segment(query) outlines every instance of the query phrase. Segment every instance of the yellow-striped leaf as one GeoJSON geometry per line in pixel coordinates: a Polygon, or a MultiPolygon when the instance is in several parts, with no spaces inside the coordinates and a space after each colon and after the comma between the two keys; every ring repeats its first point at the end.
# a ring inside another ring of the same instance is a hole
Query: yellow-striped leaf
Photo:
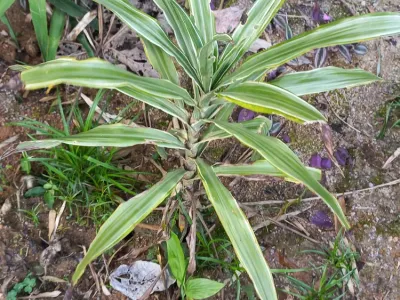
{"type": "Polygon", "coordinates": [[[225,130],[237,138],[240,142],[257,151],[265,159],[275,167],[284,173],[302,183],[308,187],[312,191],[319,195],[332,211],[335,213],[339,220],[345,228],[349,228],[350,226],[345,216],[337,199],[331,194],[310,174],[297,156],[291,151],[289,147],[277,138],[259,135],[248,130],[239,124],[235,124],[219,121],[213,121],[213,123],[220,128],[225,130]]]}
{"type": "Polygon", "coordinates": [[[120,205],[101,227],[84,258],[78,265],[72,279],[73,284],[76,284],[79,279],[83,274],[88,264],[100,255],[115,245],[130,233],[135,227],[139,223],[157,207],[172,191],[183,177],[185,173],[184,169],[180,169],[167,173],[163,180],[159,182],[148,190],[132,198],[120,205]]]}
{"type": "Polygon", "coordinates": [[[212,168],[200,159],[196,159],[197,169],[208,197],[214,208],[230,240],[238,258],[251,279],[259,297],[264,300],[270,300],[277,299],[275,288],[271,272],[266,262],[252,228],[249,223],[247,218],[239,206],[237,202],[230,193],[219,180],[212,168]]]}

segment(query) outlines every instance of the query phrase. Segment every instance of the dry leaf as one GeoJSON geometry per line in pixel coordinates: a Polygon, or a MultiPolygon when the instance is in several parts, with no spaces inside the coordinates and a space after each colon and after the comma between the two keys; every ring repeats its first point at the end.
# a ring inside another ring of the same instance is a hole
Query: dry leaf
{"type": "Polygon", "coordinates": [[[392,156],[390,156],[383,166],[382,168],[385,169],[387,169],[390,164],[400,155],[400,146],[394,153],[392,156]]]}
{"type": "Polygon", "coordinates": [[[85,15],[82,19],[68,35],[67,38],[67,40],[71,41],[75,41],[78,35],[95,19],[97,15],[97,10],[93,10],[85,14],[85,15]]]}
{"type": "Polygon", "coordinates": [[[67,283],[69,282],[65,280],[54,276],[43,276],[39,278],[42,279],[40,280],[52,282],[55,283],[67,283]]]}
{"type": "Polygon", "coordinates": [[[61,293],[61,291],[54,291],[52,292],[47,292],[39,294],[32,296],[22,297],[18,297],[18,299],[32,299],[49,298],[54,298],[58,297],[61,293]]]}
{"type": "Polygon", "coordinates": [[[50,210],[49,212],[49,216],[48,233],[48,240],[50,240],[53,232],[54,232],[56,219],[56,211],[54,210],[50,210]]]}
{"type": "Polygon", "coordinates": [[[238,6],[231,6],[231,7],[220,10],[214,11],[213,12],[215,16],[216,28],[216,32],[219,33],[229,33],[233,31],[239,24],[244,11],[244,9],[238,6]]]}

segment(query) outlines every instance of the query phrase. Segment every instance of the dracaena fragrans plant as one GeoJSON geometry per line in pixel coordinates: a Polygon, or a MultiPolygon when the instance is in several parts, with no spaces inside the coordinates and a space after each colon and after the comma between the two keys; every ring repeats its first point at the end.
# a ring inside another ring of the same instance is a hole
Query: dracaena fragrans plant
{"type": "Polygon", "coordinates": [[[174,120],[175,128],[168,132],[150,128],[129,126],[121,124],[103,125],[83,133],[57,139],[26,142],[19,145],[20,150],[54,147],[62,143],[94,147],[123,147],[141,144],[151,144],[179,152],[183,162],[181,168],[169,172],[157,183],[149,189],[122,204],[102,226],[84,258],[79,264],[73,276],[73,283],[77,282],[90,262],[124,238],[142,220],[167,198],[178,192],[184,194],[192,193],[195,185],[200,181],[222,224],[233,245],[239,260],[251,279],[260,299],[277,299],[272,276],[249,222],[230,192],[219,180],[220,176],[242,176],[260,174],[280,177],[303,184],[325,202],[345,228],[349,228],[349,224],[337,200],[318,181],[319,174],[317,170],[305,167],[294,153],[281,141],[264,133],[272,126],[268,118],[262,117],[237,124],[227,122],[235,105],[261,113],[279,115],[301,124],[326,122],[325,116],[299,96],[370,83],[381,79],[360,69],[350,70],[331,67],[290,74],[269,82],[262,80],[267,72],[313,49],[359,42],[378,37],[400,33],[400,13],[378,13],[339,20],[294,37],[271,48],[250,56],[241,65],[237,64],[252,44],[261,34],[284,2],[283,0],[257,0],[248,14],[246,23],[238,26],[231,36],[216,34],[214,17],[208,0],[189,0],[190,12],[186,12],[175,0],[155,0],[174,32],[176,43],[172,42],[155,19],[138,10],[127,0],[94,0],[110,10],[141,37],[149,60],[160,75],[161,79],[140,77],[100,59],[76,60],[67,57],[24,69],[21,76],[27,90],[43,88],[63,83],[93,88],[114,89],[170,114],[174,120]],[[250,165],[233,165],[211,166],[201,158],[202,152],[210,141],[232,137],[259,153],[263,159],[250,165]],[[181,66],[193,84],[188,90],[180,86],[174,60],[181,66]]]}

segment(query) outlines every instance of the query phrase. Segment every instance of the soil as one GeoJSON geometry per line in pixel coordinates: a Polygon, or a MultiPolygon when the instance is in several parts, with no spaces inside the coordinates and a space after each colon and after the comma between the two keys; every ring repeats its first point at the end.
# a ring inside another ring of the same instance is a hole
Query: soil
{"type": "MultiPolygon", "coordinates": [[[[379,186],[400,179],[400,159],[394,160],[386,170],[381,167],[399,146],[400,130],[395,128],[389,129],[383,139],[376,138],[383,125],[386,103],[400,94],[400,37],[390,37],[367,42],[368,52],[363,56],[353,55],[350,64],[336,52],[330,52],[326,64],[346,68],[357,67],[380,75],[384,81],[366,86],[324,94],[308,96],[307,100],[318,107],[326,116],[333,130],[333,144],[335,149],[342,147],[349,150],[353,163],[347,166],[324,171],[324,184],[333,194],[371,188],[365,191],[345,195],[346,214],[352,226],[345,236],[360,254],[359,267],[360,283],[353,296],[347,293],[344,299],[400,299],[400,184],[379,186]]],[[[7,148],[0,149],[0,209],[8,199],[12,205],[5,215],[0,214],[0,287],[0,296],[31,272],[40,279],[45,275],[69,281],[78,263],[83,257],[82,246],[88,248],[96,233],[95,227],[78,225],[72,213],[65,211],[61,219],[57,237],[62,247],[50,261],[46,269],[39,263],[41,254],[48,246],[48,211],[40,198],[27,199],[16,196],[24,175],[20,168],[20,154],[5,155],[7,148]],[[40,203],[39,223],[37,227],[17,209],[29,209],[40,203]]],[[[260,223],[277,216],[283,204],[253,205],[253,202],[292,199],[302,194],[304,188],[296,184],[276,180],[256,181],[224,178],[223,182],[228,186],[237,200],[242,204],[254,227],[260,227],[256,232],[257,237],[271,268],[309,268],[311,263],[320,264],[318,256],[300,253],[305,250],[316,249],[327,245],[335,239],[336,233],[334,228],[322,229],[313,224],[310,220],[314,213],[321,210],[332,216],[322,201],[304,201],[291,206],[287,212],[303,211],[293,219],[301,224],[308,236],[319,243],[314,243],[299,235],[278,226],[261,227],[260,223]]],[[[126,299],[121,294],[109,287],[106,275],[122,263],[130,264],[136,259],[155,259],[156,246],[132,259],[131,251],[157,244],[161,237],[153,230],[138,228],[116,247],[116,254],[110,264],[106,263],[113,253],[108,253],[91,264],[111,291],[111,297],[96,293],[95,281],[89,268],[74,290],[74,299],[126,299]]],[[[60,116],[52,106],[52,101],[40,102],[46,95],[43,90],[27,94],[0,91],[0,143],[18,134],[18,141],[10,146],[11,151],[19,141],[28,139],[26,130],[5,125],[28,117],[61,128],[60,116]]],[[[18,37],[19,50],[8,37],[0,36],[0,65],[1,83],[7,82],[18,73],[6,69],[18,60],[33,65],[41,62],[32,25],[27,19],[27,14],[15,3],[7,14],[18,37]]],[[[312,153],[328,156],[316,125],[301,126],[288,122],[279,135],[287,134],[291,140],[289,145],[307,165],[312,153]]],[[[376,11],[400,11],[400,4],[395,1],[369,1],[353,0],[329,1],[320,1],[321,8],[334,18],[376,11]]],[[[213,142],[205,152],[205,158],[211,162],[236,162],[247,149],[232,139],[213,142]]],[[[121,156],[125,164],[157,175],[145,177],[147,181],[152,182],[161,174],[148,160],[155,152],[154,147],[135,147],[122,150],[121,156]]],[[[138,103],[129,110],[128,116],[140,115],[137,122],[143,125],[150,121],[155,128],[167,129],[170,121],[166,115],[150,108],[145,119],[138,103]]],[[[314,1],[293,0],[286,3],[280,13],[291,15],[310,15],[314,1]]],[[[37,287],[37,292],[47,292],[59,290],[63,293],[56,299],[62,299],[68,288],[69,284],[43,280],[37,287]]],[[[115,93],[108,113],[117,113],[131,101],[128,97],[115,93]]],[[[310,28],[310,23],[302,19],[288,17],[294,36],[310,28]]],[[[215,299],[236,299],[236,292],[234,284],[215,299]]],[[[143,222],[153,225],[160,225],[161,211],[156,211],[143,222]]],[[[226,274],[210,270],[203,273],[214,279],[224,280],[228,278],[226,274]]],[[[162,163],[162,167],[167,170],[179,165],[179,161],[173,158],[162,163]]],[[[275,31],[268,36],[273,43],[284,40],[284,34],[275,31]]],[[[287,288],[288,282],[282,276],[276,276],[276,282],[279,288],[287,288]]],[[[311,69],[310,64],[294,67],[287,67],[298,71],[311,69]]],[[[311,284],[315,278],[310,275],[300,275],[301,279],[311,284]]],[[[151,298],[166,299],[165,293],[158,293],[151,298]]],[[[68,88],[62,92],[68,95],[76,90],[68,88]]],[[[239,1],[242,7],[248,5],[250,1],[239,1]]],[[[279,299],[293,299],[283,293],[279,299]]],[[[243,283],[250,284],[249,280],[243,275],[243,283]]],[[[302,198],[313,197],[308,191],[302,198]]],[[[84,90],[89,95],[94,95],[94,91],[84,90]]],[[[0,24],[0,33],[7,28],[0,24]]],[[[247,299],[246,295],[242,292],[240,299],[247,299]]],[[[237,112],[231,117],[236,121],[237,112]]],[[[308,55],[312,62],[313,52],[308,55]]],[[[56,210],[62,204],[57,203],[56,210]]]]}

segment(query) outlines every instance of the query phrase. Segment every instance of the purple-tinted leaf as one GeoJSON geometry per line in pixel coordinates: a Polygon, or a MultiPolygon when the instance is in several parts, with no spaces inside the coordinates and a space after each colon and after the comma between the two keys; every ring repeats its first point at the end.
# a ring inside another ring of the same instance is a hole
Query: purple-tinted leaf
{"type": "Polygon", "coordinates": [[[255,118],[256,114],[255,112],[247,109],[241,109],[240,113],[239,111],[238,122],[240,122],[247,121],[255,118]]]}
{"type": "Polygon", "coordinates": [[[333,228],[333,223],[330,217],[323,211],[320,210],[311,216],[311,223],[319,227],[327,229],[333,228]]]}
{"type": "Polygon", "coordinates": [[[339,45],[338,47],[339,51],[349,64],[351,61],[351,55],[349,50],[347,46],[345,45],[339,45]]]}
{"type": "Polygon", "coordinates": [[[316,68],[320,68],[321,67],[326,63],[327,57],[327,49],[325,48],[319,48],[318,50],[317,48],[314,58],[314,65],[316,68]]]}
{"type": "Polygon", "coordinates": [[[368,52],[368,48],[364,45],[362,44],[356,44],[354,47],[354,52],[358,55],[364,55],[368,52]]]}
{"type": "Polygon", "coordinates": [[[282,123],[280,122],[277,122],[273,123],[273,124],[270,130],[270,134],[273,135],[277,134],[281,129],[282,127],[282,123]]]}
{"type": "Polygon", "coordinates": [[[211,10],[215,10],[216,9],[215,0],[211,0],[210,2],[210,6],[211,10]]]}
{"type": "Polygon", "coordinates": [[[348,163],[352,162],[351,161],[351,158],[347,149],[340,147],[342,148],[338,148],[335,152],[334,155],[339,165],[344,166],[348,163]]]}
{"type": "Polygon", "coordinates": [[[311,167],[316,168],[317,168],[321,169],[321,165],[322,159],[320,155],[318,154],[313,154],[311,157],[309,164],[311,167]]]}
{"type": "Polygon", "coordinates": [[[291,140],[288,134],[284,133],[282,136],[282,141],[285,143],[290,143],[291,141],[291,140]]]}
{"type": "Polygon", "coordinates": [[[278,69],[275,69],[268,73],[267,77],[267,81],[271,81],[275,79],[278,75],[278,69]]]}
{"type": "Polygon", "coordinates": [[[327,14],[325,13],[323,13],[322,18],[323,21],[327,22],[332,20],[333,18],[327,14]]]}
{"type": "Polygon", "coordinates": [[[332,167],[332,162],[330,158],[322,158],[321,163],[321,168],[326,170],[327,169],[331,169],[332,167]]]}
{"type": "Polygon", "coordinates": [[[312,11],[312,18],[314,22],[318,23],[320,22],[320,18],[321,12],[320,7],[317,1],[316,0],[312,11]]]}

